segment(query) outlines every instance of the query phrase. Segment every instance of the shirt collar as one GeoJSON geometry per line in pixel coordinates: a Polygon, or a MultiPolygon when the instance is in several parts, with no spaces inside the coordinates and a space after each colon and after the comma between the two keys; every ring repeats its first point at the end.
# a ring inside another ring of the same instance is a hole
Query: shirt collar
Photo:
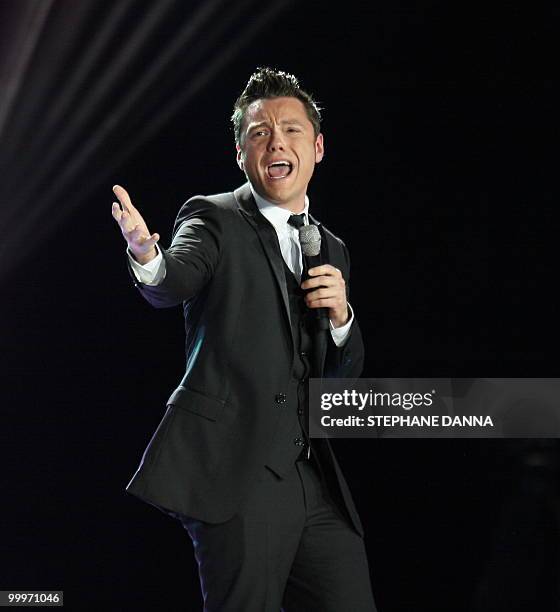
{"type": "MultiPolygon", "coordinates": [[[[293,213],[292,212],[273,203],[260,196],[253,187],[251,183],[249,183],[253,196],[261,214],[274,226],[277,231],[281,230],[285,232],[288,220],[293,213]]],[[[307,195],[305,195],[305,204],[303,212],[305,215],[304,219],[306,224],[309,224],[309,216],[308,212],[309,206],[309,199],[307,195]]]]}

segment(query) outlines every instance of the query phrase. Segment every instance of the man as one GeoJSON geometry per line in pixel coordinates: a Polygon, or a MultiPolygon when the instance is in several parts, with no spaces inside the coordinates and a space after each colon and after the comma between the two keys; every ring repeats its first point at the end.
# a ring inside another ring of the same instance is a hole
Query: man
{"type": "Polygon", "coordinates": [[[113,189],[121,204],[113,203],[113,214],[128,244],[129,265],[139,291],[155,308],[183,304],[186,328],[186,373],[169,400],[167,410],[126,490],[181,521],[193,540],[206,610],[225,612],[316,612],[370,612],[374,609],[361,522],[328,440],[308,440],[306,418],[308,377],[315,376],[359,377],[364,359],[360,329],[347,302],[349,262],[346,246],[308,214],[307,186],[324,150],[318,107],[292,75],[264,68],[253,74],[235,105],[233,117],[238,164],[249,181],[232,193],[192,198],[179,210],[170,249],[158,248],[159,234],[152,234],[122,186],[113,189]],[[312,222],[320,227],[323,262],[305,272],[297,227],[312,222]],[[330,322],[326,330],[315,315],[323,307],[330,322]]]}

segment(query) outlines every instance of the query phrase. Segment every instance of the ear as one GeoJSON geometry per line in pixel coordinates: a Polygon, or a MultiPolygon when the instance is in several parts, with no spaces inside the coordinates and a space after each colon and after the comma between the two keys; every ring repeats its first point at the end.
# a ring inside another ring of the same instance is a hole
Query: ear
{"type": "Polygon", "coordinates": [[[239,167],[243,172],[244,170],[244,166],[241,147],[237,144],[236,147],[237,154],[236,155],[236,160],[239,167]]]}
{"type": "Polygon", "coordinates": [[[324,153],[324,145],[323,136],[321,132],[317,137],[315,144],[315,162],[318,163],[323,159],[324,153]]]}

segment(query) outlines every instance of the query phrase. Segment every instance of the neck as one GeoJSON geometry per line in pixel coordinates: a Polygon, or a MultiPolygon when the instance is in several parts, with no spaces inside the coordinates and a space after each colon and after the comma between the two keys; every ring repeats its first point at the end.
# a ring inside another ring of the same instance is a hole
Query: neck
{"type": "Polygon", "coordinates": [[[294,214],[299,214],[305,210],[306,200],[306,196],[305,192],[290,200],[282,202],[272,201],[272,203],[279,207],[289,211],[294,214]]]}
{"type": "Polygon", "coordinates": [[[294,214],[298,214],[302,213],[305,209],[305,200],[301,201],[288,203],[279,204],[275,203],[278,207],[283,208],[289,211],[294,214]]]}
{"type": "Polygon", "coordinates": [[[288,211],[293,214],[299,214],[305,211],[307,200],[305,192],[300,196],[287,201],[281,202],[277,201],[262,195],[251,185],[251,190],[254,196],[264,202],[275,207],[281,208],[288,211]]]}

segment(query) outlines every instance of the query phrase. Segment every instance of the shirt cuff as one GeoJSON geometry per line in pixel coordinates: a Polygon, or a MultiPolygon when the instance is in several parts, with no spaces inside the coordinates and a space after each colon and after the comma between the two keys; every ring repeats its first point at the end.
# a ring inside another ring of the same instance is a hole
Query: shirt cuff
{"type": "Polygon", "coordinates": [[[127,254],[131,268],[138,281],[145,285],[154,286],[160,284],[165,277],[165,261],[159,248],[155,245],[157,253],[156,257],[143,265],[136,261],[127,247],[127,254]]]}
{"type": "Polygon", "coordinates": [[[334,342],[337,347],[342,347],[345,343],[350,333],[350,329],[354,318],[353,312],[350,304],[348,304],[349,316],[348,322],[339,328],[335,328],[330,320],[329,321],[332,338],[334,342]]]}

